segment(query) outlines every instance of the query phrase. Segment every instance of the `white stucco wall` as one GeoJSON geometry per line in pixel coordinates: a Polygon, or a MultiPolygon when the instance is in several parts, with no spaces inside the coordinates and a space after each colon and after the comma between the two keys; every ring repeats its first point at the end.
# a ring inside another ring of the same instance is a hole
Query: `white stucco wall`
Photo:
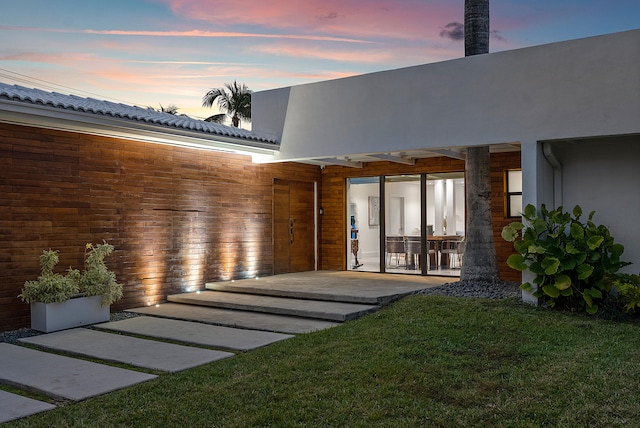
{"type": "Polygon", "coordinates": [[[617,137],[585,141],[556,143],[552,145],[553,152],[561,163],[562,177],[562,204],[566,210],[572,210],[575,205],[580,205],[583,210],[582,220],[586,221],[589,212],[595,210],[594,223],[607,226],[615,240],[625,246],[623,259],[635,263],[623,270],[629,273],[640,273],[640,135],[631,137],[617,137]]]}
{"type": "Polygon", "coordinates": [[[281,149],[276,159],[291,160],[416,149],[490,144],[632,133],[640,131],[640,72],[640,30],[626,32],[442,62],[256,93],[253,99],[253,130],[281,137],[281,149]]]}

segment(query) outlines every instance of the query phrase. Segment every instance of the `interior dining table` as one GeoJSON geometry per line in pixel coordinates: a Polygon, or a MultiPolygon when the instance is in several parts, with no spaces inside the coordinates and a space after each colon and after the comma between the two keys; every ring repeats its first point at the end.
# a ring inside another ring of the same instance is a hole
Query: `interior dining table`
{"type": "MultiPolygon", "coordinates": [[[[459,235],[427,235],[427,241],[432,241],[436,242],[436,252],[429,254],[430,261],[429,259],[430,266],[434,269],[438,266],[438,260],[440,260],[440,264],[447,267],[450,265],[449,254],[441,254],[442,247],[442,243],[446,241],[459,241],[463,239],[463,236],[459,235]],[[443,259],[444,256],[447,259],[443,259]]],[[[421,240],[419,235],[410,235],[406,236],[406,240],[417,241],[421,240]]],[[[408,256],[412,259],[417,255],[419,256],[419,254],[408,254],[408,256]]],[[[415,266],[415,262],[411,263],[415,266]]]]}

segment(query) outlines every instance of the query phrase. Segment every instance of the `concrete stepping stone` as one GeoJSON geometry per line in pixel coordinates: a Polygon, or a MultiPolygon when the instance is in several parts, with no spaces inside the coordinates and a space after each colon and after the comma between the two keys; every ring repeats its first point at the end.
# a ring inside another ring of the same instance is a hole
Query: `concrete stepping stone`
{"type": "Polygon", "coordinates": [[[227,326],[293,334],[301,334],[321,330],[339,325],[338,323],[316,319],[243,311],[174,303],[166,303],[155,306],[150,306],[131,309],[127,312],[171,318],[196,321],[227,326]]]}
{"type": "Polygon", "coordinates": [[[240,329],[185,321],[143,316],[96,325],[99,328],[158,338],[219,348],[246,351],[254,349],[295,336],[290,335],[260,331],[240,329]]]}
{"type": "Polygon", "coordinates": [[[19,387],[38,391],[55,398],[78,401],[156,378],[157,376],[53,354],[15,345],[0,342],[0,380],[19,387]]]}
{"type": "Polygon", "coordinates": [[[118,334],[79,328],[21,339],[21,342],[32,344],[60,351],[68,352],[110,361],[120,362],[146,368],[174,372],[183,370],[235,355],[233,353],[210,350],[131,337],[118,334]]]}
{"type": "Polygon", "coordinates": [[[45,411],[51,410],[55,408],[55,405],[36,400],[4,391],[0,390],[0,424],[6,422],[28,416],[45,411]]]}

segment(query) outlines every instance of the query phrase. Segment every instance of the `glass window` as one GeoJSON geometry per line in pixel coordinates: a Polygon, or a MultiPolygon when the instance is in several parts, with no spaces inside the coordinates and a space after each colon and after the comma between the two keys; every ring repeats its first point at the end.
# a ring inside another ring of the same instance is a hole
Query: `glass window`
{"type": "Polygon", "coordinates": [[[506,183],[507,191],[506,193],[507,199],[506,203],[507,207],[507,217],[520,217],[522,210],[522,170],[508,170],[506,176],[506,183]]]}

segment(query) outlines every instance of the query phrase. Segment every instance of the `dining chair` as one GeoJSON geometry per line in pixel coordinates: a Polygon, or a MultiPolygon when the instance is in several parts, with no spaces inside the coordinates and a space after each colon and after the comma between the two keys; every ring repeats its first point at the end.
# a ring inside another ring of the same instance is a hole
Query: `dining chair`
{"type": "Polygon", "coordinates": [[[408,237],[405,241],[405,246],[406,260],[405,264],[407,269],[419,269],[420,265],[421,244],[420,237],[408,237]]]}
{"type": "Polygon", "coordinates": [[[462,256],[464,253],[464,247],[465,243],[464,238],[454,240],[447,240],[443,241],[440,249],[441,255],[441,266],[445,266],[450,269],[457,269],[461,268],[462,256]],[[456,267],[456,262],[458,262],[456,267]]]}
{"type": "Polygon", "coordinates": [[[405,266],[406,264],[406,260],[404,238],[400,236],[396,237],[394,236],[390,236],[386,237],[385,244],[385,248],[387,255],[387,266],[392,268],[391,262],[394,255],[395,257],[395,268],[398,268],[400,264],[400,257],[405,257],[405,266]]]}

